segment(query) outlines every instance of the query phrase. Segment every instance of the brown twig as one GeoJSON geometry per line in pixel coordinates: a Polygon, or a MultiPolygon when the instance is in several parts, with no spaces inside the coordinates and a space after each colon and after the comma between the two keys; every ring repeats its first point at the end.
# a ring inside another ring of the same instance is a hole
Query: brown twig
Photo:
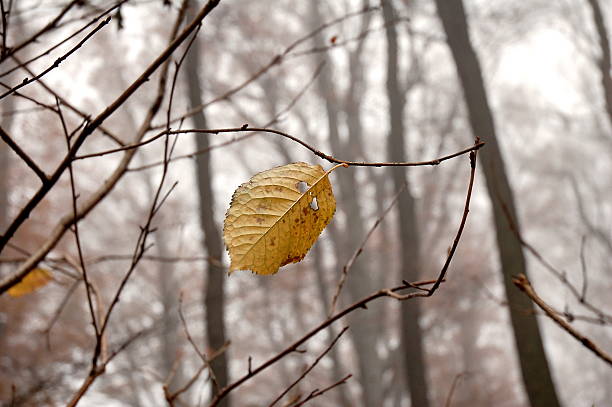
{"type": "Polygon", "coordinates": [[[329,162],[337,164],[346,164],[350,166],[384,167],[391,166],[431,166],[438,165],[444,161],[454,158],[458,156],[478,150],[486,144],[484,142],[478,141],[472,146],[452,154],[431,160],[415,162],[363,162],[338,159],[319,150],[293,135],[275,129],[259,128],[249,128],[247,124],[242,126],[234,128],[212,129],[190,129],[163,131],[152,137],[146,140],[123,147],[75,157],[75,160],[102,156],[115,153],[138,148],[148,144],[169,134],[184,134],[193,133],[216,134],[230,133],[251,132],[257,132],[273,134],[289,139],[303,146],[312,152],[317,156],[329,162]]]}
{"type": "MultiPolygon", "coordinates": [[[[164,152],[166,163],[163,167],[162,174],[156,191],[153,198],[145,224],[140,228],[140,232],[135,246],[132,260],[116,291],[104,316],[100,322],[99,329],[96,333],[96,338],[90,369],[88,375],[76,393],[69,402],[68,406],[72,407],[76,405],[98,377],[103,374],[108,363],[121,349],[107,358],[101,359],[105,333],[114,310],[119,302],[121,295],[137,266],[141,258],[148,249],[147,239],[152,230],[153,219],[161,206],[174,186],[166,193],[162,195],[162,190],[166,179],[168,168],[167,159],[170,153],[170,145],[166,137],[164,152]]],[[[157,96],[150,107],[139,132],[141,136],[147,131],[153,118],[158,112],[166,90],[169,61],[167,57],[164,61],[162,70],[159,80],[157,96]]],[[[184,0],[175,22],[171,35],[171,44],[176,44],[176,40],[182,36],[187,39],[186,31],[177,37],[180,24],[186,12],[187,0],[184,0]]],[[[210,2],[202,8],[200,15],[204,16],[203,10],[209,8],[210,2]]],[[[190,24],[195,26],[195,20],[190,24]]],[[[123,168],[127,167],[126,161],[123,168]]],[[[79,220],[75,217],[75,221],[79,220]]]]}
{"type": "MultiPolygon", "coordinates": [[[[307,41],[322,31],[332,26],[340,23],[346,20],[360,15],[378,10],[380,7],[366,7],[360,10],[346,14],[328,22],[323,24],[306,35],[297,39],[283,50],[283,51],[275,56],[265,65],[243,82],[232,88],[222,95],[216,97],[209,101],[194,107],[179,117],[172,119],[171,124],[191,117],[200,111],[220,101],[229,99],[230,97],[239,92],[255,81],[275,66],[281,64],[285,58],[297,47],[301,44],[307,41]]],[[[165,126],[161,125],[155,127],[156,130],[165,126]]]]}
{"type": "MultiPolygon", "coordinates": [[[[278,122],[282,116],[293,108],[315,81],[315,80],[321,72],[325,62],[321,62],[315,70],[311,78],[293,98],[289,102],[284,108],[274,115],[275,116],[262,127],[268,127],[278,122]]],[[[240,142],[257,135],[257,133],[244,134],[245,135],[210,146],[206,148],[189,153],[172,157],[172,162],[183,159],[192,159],[201,154],[204,154],[216,149],[224,147],[240,142]]],[[[132,172],[140,171],[152,168],[163,164],[159,161],[128,169],[132,172]]],[[[245,116],[245,112],[241,111],[239,113],[243,116],[245,116]]],[[[232,105],[236,108],[235,104],[232,105]]]]}
{"type": "MultiPolygon", "coordinates": [[[[97,335],[99,331],[98,323],[92,300],[90,284],[84,259],[82,247],[79,234],[78,221],[74,221],[73,228],[81,272],[85,286],[86,296],[88,303],[90,313],[95,334],[97,335]]],[[[68,166],[71,196],[73,214],[76,217],[78,211],[77,208],[77,201],[78,197],[75,186],[73,167],[71,162],[68,166]]],[[[59,104],[59,101],[56,97],[56,104],[59,118],[61,123],[65,138],[67,149],[70,152],[70,135],[59,104]]]]}
{"type": "Polygon", "coordinates": [[[48,180],[47,176],[29,156],[29,155],[22,150],[17,143],[13,141],[9,134],[5,132],[5,130],[0,127],[0,137],[30,168],[39,178],[43,184],[48,180]]]}
{"type": "MultiPolygon", "coordinates": [[[[37,84],[47,91],[51,95],[55,98],[59,99],[62,105],[78,115],[84,120],[89,120],[90,116],[72,104],[67,100],[61,96],[55,91],[49,87],[43,79],[38,79],[37,84]]],[[[118,136],[114,134],[104,126],[100,125],[97,129],[108,137],[118,145],[122,147],[126,144],[120,140],[118,136]]],[[[35,75],[31,69],[17,57],[13,56],[12,58],[19,64],[19,67],[26,71],[30,75],[34,76],[35,75]]],[[[59,113],[51,106],[42,104],[42,108],[49,110],[56,114],[59,113]]],[[[19,93],[15,93],[15,96],[20,96],[30,100],[30,98],[19,93]]]]}
{"type": "MultiPolygon", "coordinates": [[[[426,296],[431,296],[436,291],[440,284],[444,279],[452,258],[455,252],[459,242],[468,217],[470,202],[472,194],[476,167],[477,150],[470,152],[470,178],[465,201],[463,213],[458,230],[444,265],[441,271],[437,281],[430,289],[426,296]]],[[[475,141],[476,146],[481,142],[478,138],[475,141]]]]}
{"type": "MultiPolygon", "coordinates": [[[[59,179],[85,140],[141,86],[147,82],[149,78],[162,64],[166,65],[168,58],[212,10],[219,4],[220,0],[209,0],[196,16],[168,46],[119,97],[85,127],[77,137],[73,144],[70,152],[59,165],[47,182],[39,189],[0,237],[0,252],[18,229],[29,216],[32,210],[38,205],[59,179]]],[[[15,272],[0,281],[0,294],[21,281],[26,274],[39,263],[57,243],[67,229],[76,220],[71,216],[67,216],[56,226],[49,238],[36,253],[32,256],[15,272]]],[[[83,206],[79,212],[78,218],[82,218],[94,208],[110,191],[124,174],[128,164],[133,156],[133,152],[125,155],[121,162],[113,174],[105,183],[83,206]]],[[[159,92],[145,120],[152,120],[160,106],[163,93],[159,92]]],[[[151,125],[142,126],[138,141],[151,126],[151,125]]]]}
{"type": "Polygon", "coordinates": [[[319,362],[334,346],[340,338],[348,329],[348,327],[344,327],[335,337],[329,345],[324,349],[310,366],[292,383],[275,399],[270,403],[268,407],[272,407],[279,401],[308,374],[319,362]]]}
{"type": "Polygon", "coordinates": [[[204,366],[209,370],[209,376],[211,379],[215,392],[219,389],[218,382],[214,373],[210,366],[210,361],[200,350],[193,339],[189,331],[182,309],[183,297],[182,292],[179,298],[179,306],[178,310],[180,319],[186,336],[192,347],[198,355],[202,361],[204,366]]]}
{"type": "Polygon", "coordinates": [[[56,59],[53,64],[37,75],[32,78],[26,78],[20,83],[4,93],[0,95],[0,100],[7,96],[11,95],[13,93],[17,90],[38,80],[50,72],[58,67],[65,60],[69,57],[81,47],[86,42],[92,37],[100,30],[111,21],[111,17],[108,17],[100,23],[80,41],[66,53],[56,59]]]}
{"type": "Polygon", "coordinates": [[[348,375],[338,381],[327,387],[320,390],[318,389],[313,390],[306,398],[293,406],[294,407],[298,407],[302,406],[313,399],[320,396],[333,389],[337,387],[346,383],[352,376],[352,374],[348,374],[348,375]]]}
{"type": "Polygon", "coordinates": [[[550,318],[555,322],[563,329],[580,342],[584,346],[592,352],[599,358],[612,365],[612,356],[608,354],[601,349],[594,342],[574,328],[560,317],[547,303],[538,296],[528,279],[524,274],[521,274],[513,278],[513,283],[520,289],[550,318]]]}
{"type": "MultiPolygon", "coordinates": [[[[252,368],[244,375],[232,383],[221,389],[209,405],[209,407],[217,406],[220,401],[232,391],[244,383],[276,363],[287,355],[297,351],[301,345],[339,319],[358,309],[367,308],[367,304],[379,298],[386,297],[396,298],[394,293],[409,289],[415,286],[432,285],[438,280],[426,280],[402,285],[391,288],[379,290],[365,297],[349,306],[321,323],[299,339],[271,358],[259,366],[252,368]]],[[[427,296],[427,294],[421,293],[411,293],[401,297],[400,300],[405,300],[413,298],[427,296]]]]}
{"type": "Polygon", "coordinates": [[[182,304],[183,296],[181,292],[179,299],[179,316],[186,336],[191,345],[202,361],[202,364],[188,382],[180,388],[172,393],[171,393],[168,385],[169,381],[168,379],[163,387],[165,398],[172,407],[175,401],[179,396],[190,388],[197,380],[205,368],[209,371],[209,377],[211,380],[215,389],[218,389],[218,383],[211,367],[209,363],[228,349],[230,343],[228,342],[214,352],[210,357],[206,357],[200,350],[193,339],[189,331],[182,309],[182,304]]]}
{"type": "Polygon", "coordinates": [[[129,0],[121,0],[95,17],[85,25],[56,44],[49,48],[41,52],[36,56],[29,59],[23,62],[20,61],[12,51],[10,57],[16,61],[17,65],[1,73],[0,72],[0,77],[8,75],[21,68],[25,68],[33,62],[45,56],[50,55],[51,52],[81,33],[118,7],[129,0]]]}
{"type": "Polygon", "coordinates": [[[462,372],[457,374],[454,376],[451,386],[447,395],[445,403],[445,407],[449,407],[451,406],[452,398],[458,384],[459,380],[467,374],[466,372],[462,372]]]}
{"type": "Polygon", "coordinates": [[[65,6],[56,17],[43,27],[37,32],[32,35],[21,43],[11,48],[5,52],[0,56],[0,64],[8,57],[24,48],[30,44],[36,42],[39,37],[53,29],[69,11],[71,9],[78,4],[83,0],[73,0],[65,6]]]}
{"type": "Polygon", "coordinates": [[[388,205],[376,220],[370,229],[367,233],[359,247],[356,249],[351,257],[343,267],[342,270],[341,277],[338,282],[334,296],[333,296],[328,317],[329,316],[333,315],[342,289],[348,276],[348,273],[356,259],[363,251],[366,244],[373,233],[385,217],[395,205],[398,201],[401,194],[406,188],[408,184],[404,183],[402,187],[397,192],[388,205]]]}
{"type": "Polygon", "coordinates": [[[600,322],[612,323],[612,315],[603,311],[583,297],[580,290],[573,284],[569,281],[564,273],[558,270],[549,262],[542,255],[536,248],[526,241],[514,229],[521,244],[524,248],[534,256],[536,260],[557,278],[562,284],[566,286],[571,294],[587,309],[595,314],[602,321],[600,322]]]}

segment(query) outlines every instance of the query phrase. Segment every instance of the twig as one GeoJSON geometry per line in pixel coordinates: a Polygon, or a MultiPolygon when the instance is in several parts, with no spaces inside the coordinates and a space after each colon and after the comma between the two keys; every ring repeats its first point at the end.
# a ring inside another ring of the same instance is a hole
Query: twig
{"type": "MultiPolygon", "coordinates": [[[[477,150],[471,151],[469,156],[471,169],[470,174],[470,178],[465,201],[464,210],[458,230],[444,265],[436,282],[430,289],[426,296],[432,296],[444,279],[452,258],[456,250],[466,223],[469,212],[469,207],[474,183],[477,158],[477,150]]],[[[474,144],[478,145],[480,141],[477,137],[474,144]]]]}
{"type": "MultiPolygon", "coordinates": [[[[90,284],[85,263],[79,234],[78,221],[74,221],[73,228],[81,272],[83,279],[90,313],[95,334],[97,335],[99,331],[98,323],[92,300],[90,284]]],[[[77,209],[77,195],[74,180],[74,176],[72,163],[70,163],[68,167],[70,185],[72,206],[73,213],[76,219],[78,210],[77,209]]],[[[56,97],[56,104],[59,116],[66,142],[67,150],[70,151],[70,136],[59,104],[59,100],[56,97]]]]}
{"type": "Polygon", "coordinates": [[[465,374],[466,376],[466,372],[462,372],[457,374],[456,374],[453,380],[446,399],[445,403],[445,407],[450,407],[451,405],[453,395],[459,381],[465,374]]]}
{"type": "Polygon", "coordinates": [[[330,390],[341,385],[345,384],[352,376],[352,374],[348,374],[348,375],[336,382],[329,386],[325,388],[320,390],[316,389],[309,394],[307,398],[292,407],[298,407],[302,406],[311,400],[324,394],[330,390]]]}
{"type": "MultiPolygon", "coordinates": [[[[255,81],[273,67],[282,63],[286,56],[288,56],[296,47],[312,38],[320,32],[330,27],[353,17],[378,10],[380,7],[366,7],[362,9],[345,15],[323,24],[306,35],[297,39],[283,50],[283,51],[275,56],[264,66],[249,78],[231,89],[224,94],[191,109],[179,117],[172,119],[172,123],[191,117],[200,111],[211,105],[220,101],[229,99],[233,95],[239,92],[255,81]]],[[[165,126],[157,126],[156,130],[165,126]]]]}
{"type": "Polygon", "coordinates": [[[586,299],[588,280],[587,273],[587,269],[585,257],[585,250],[586,236],[583,236],[581,240],[580,253],[580,260],[583,279],[582,289],[581,291],[580,300],[582,303],[586,299]]]}
{"type": "MultiPolygon", "coordinates": [[[[85,140],[141,86],[148,81],[149,77],[163,64],[167,66],[166,61],[174,51],[215,7],[219,4],[220,0],[209,0],[192,21],[119,97],[85,127],[78,136],[73,144],[70,152],[50,177],[48,182],[39,189],[0,237],[0,252],[18,229],[29,216],[32,210],[38,205],[59,179],[85,140]]],[[[32,256],[15,272],[0,281],[0,294],[21,281],[26,274],[39,263],[57,243],[65,231],[75,219],[68,215],[55,228],[49,238],[36,253],[32,256]]],[[[122,161],[112,175],[100,189],[84,205],[79,212],[79,219],[91,211],[109,192],[123,175],[134,153],[125,155],[122,161]]],[[[159,92],[147,116],[147,121],[152,119],[159,108],[163,94],[163,92],[159,92]]],[[[151,126],[142,126],[138,141],[151,126]]]]}
{"type": "Polygon", "coordinates": [[[584,346],[591,351],[598,357],[606,362],[610,365],[612,365],[612,357],[601,349],[592,341],[574,328],[560,317],[557,314],[553,309],[538,296],[527,278],[524,274],[521,274],[513,278],[513,283],[520,289],[550,318],[555,322],[563,329],[580,342],[584,346]]]}
{"type": "Polygon", "coordinates": [[[29,155],[22,150],[17,143],[13,141],[11,137],[0,126],[0,138],[21,158],[28,167],[34,171],[44,185],[48,181],[48,177],[37,165],[29,156],[29,155]]]}
{"type": "Polygon", "coordinates": [[[292,383],[275,399],[269,404],[269,407],[272,407],[279,401],[309,373],[319,362],[333,347],[343,334],[347,331],[348,327],[344,327],[335,337],[332,341],[307,369],[292,383]]]}
{"type": "Polygon", "coordinates": [[[219,388],[218,382],[214,373],[210,365],[210,361],[199,349],[192,337],[190,333],[186,322],[184,316],[182,309],[183,297],[182,292],[179,298],[179,306],[178,310],[180,319],[183,326],[183,329],[188,340],[202,361],[204,366],[208,369],[210,377],[216,392],[219,388]]]}
{"type": "Polygon", "coordinates": [[[402,192],[406,189],[407,185],[408,184],[404,183],[388,205],[376,220],[370,229],[367,233],[359,247],[355,250],[353,254],[346,264],[343,266],[340,280],[338,282],[335,293],[332,300],[328,317],[334,314],[336,306],[338,300],[342,289],[348,276],[348,273],[356,259],[362,252],[366,244],[375,230],[377,228],[384,218],[396,204],[402,192]]]}
{"type": "MultiPolygon", "coordinates": [[[[159,204],[163,202],[167,195],[162,195],[162,190],[167,176],[168,166],[166,160],[157,189],[154,195],[146,221],[139,234],[134,250],[134,254],[129,268],[123,277],[112,299],[105,315],[101,320],[100,327],[96,334],[96,341],[89,373],[80,387],[69,403],[68,407],[74,407],[88,390],[96,379],[105,371],[106,366],[110,361],[121,349],[100,362],[101,355],[105,332],[113,312],[127,283],[135,270],[141,258],[148,249],[147,239],[152,229],[153,218],[159,209],[159,204]]],[[[159,80],[157,96],[150,107],[140,129],[140,134],[144,134],[150,126],[151,121],[159,110],[166,88],[169,59],[165,58],[159,80]]],[[[187,38],[186,30],[177,37],[178,30],[186,10],[187,0],[184,0],[175,22],[171,35],[171,44],[176,44],[179,37],[187,38]]],[[[170,148],[167,137],[164,152],[164,158],[169,157],[170,148]]],[[[210,6],[210,1],[200,11],[201,19],[205,15],[204,11],[210,6]]],[[[195,20],[190,24],[195,25],[195,20]]],[[[127,166],[126,162],[123,168],[127,166]]]]}
{"type": "Polygon", "coordinates": [[[511,223],[511,227],[518,239],[521,245],[534,256],[536,260],[557,278],[561,283],[565,285],[573,296],[587,309],[592,312],[603,322],[612,323],[612,315],[603,311],[587,300],[586,298],[582,297],[581,293],[576,286],[569,281],[564,273],[556,269],[551,263],[546,260],[540,252],[520,235],[512,222],[511,223]]]}
{"type": "Polygon", "coordinates": [[[410,162],[361,162],[338,159],[319,150],[293,135],[275,129],[259,128],[249,128],[247,124],[242,126],[234,128],[212,129],[190,129],[163,131],[152,137],[144,141],[123,147],[75,157],[75,160],[102,156],[123,151],[139,148],[169,134],[182,134],[193,133],[216,134],[230,133],[251,132],[257,132],[273,134],[289,139],[303,146],[312,152],[317,156],[329,162],[337,164],[346,164],[350,166],[384,167],[389,166],[431,166],[438,165],[442,162],[479,149],[485,145],[485,142],[478,141],[472,146],[449,155],[428,161],[410,162]]]}
{"type": "Polygon", "coordinates": [[[208,358],[199,350],[188,329],[182,310],[182,292],[179,298],[179,314],[183,327],[183,328],[188,340],[202,361],[202,365],[185,385],[174,392],[170,393],[168,385],[168,380],[164,387],[164,394],[166,399],[171,406],[173,405],[175,400],[183,393],[189,389],[198,379],[204,369],[209,370],[209,377],[213,383],[214,388],[218,389],[218,383],[211,367],[210,362],[227,350],[230,344],[229,342],[225,343],[221,348],[214,351],[212,355],[208,358]]]}
{"type": "MultiPolygon", "coordinates": [[[[67,107],[70,110],[78,115],[85,120],[89,120],[90,116],[72,104],[67,100],[61,96],[55,91],[49,87],[43,79],[39,79],[36,83],[40,86],[55,98],[59,99],[62,105],[67,107]]],[[[119,137],[114,134],[104,126],[100,125],[97,129],[120,146],[124,146],[126,144],[120,140],[119,137]]],[[[33,72],[26,64],[21,62],[16,56],[11,56],[19,65],[23,69],[30,75],[35,76],[33,72]]],[[[42,107],[57,114],[57,111],[52,106],[44,105],[43,103],[42,107]]],[[[29,100],[30,98],[19,93],[15,93],[15,96],[21,96],[29,100]]]]}
{"type": "Polygon", "coordinates": [[[80,3],[83,0],[73,0],[65,6],[56,17],[38,31],[28,38],[21,43],[11,48],[5,52],[0,56],[0,64],[9,56],[17,52],[22,49],[28,45],[37,41],[40,36],[46,33],[56,26],[67,13],[71,9],[76,5],[80,3]]]}
{"type": "Polygon", "coordinates": [[[80,48],[81,46],[106,25],[110,22],[111,18],[112,17],[108,17],[103,21],[80,41],[66,53],[56,59],[54,63],[46,69],[39,74],[32,78],[26,78],[19,84],[13,87],[1,95],[0,96],[0,100],[16,91],[17,90],[36,81],[41,78],[54,69],[55,69],[65,60],[80,48]]]}
{"type": "Polygon", "coordinates": [[[27,68],[28,65],[44,56],[50,55],[50,53],[91,26],[96,23],[102,18],[129,0],[121,0],[106,10],[95,17],[88,23],[67,37],[63,38],[61,41],[49,48],[41,52],[36,56],[22,62],[17,57],[14,52],[11,52],[10,57],[16,61],[17,65],[1,73],[0,72],[0,77],[5,76],[21,68],[27,68]]]}
{"type": "MultiPolygon", "coordinates": [[[[293,98],[289,102],[284,108],[274,115],[275,116],[262,127],[268,127],[278,122],[282,116],[284,114],[290,111],[297,103],[311,86],[317,77],[321,72],[324,65],[324,60],[316,68],[311,78],[293,98]]],[[[203,149],[192,152],[187,154],[179,155],[172,157],[172,162],[184,159],[192,159],[199,155],[207,153],[213,150],[246,140],[247,139],[258,134],[256,133],[245,134],[245,135],[216,144],[203,149]]],[[[128,169],[132,172],[145,170],[164,164],[159,161],[128,169]]],[[[243,116],[245,116],[245,112],[241,111],[239,113],[243,116]]],[[[236,108],[235,104],[232,105],[236,108]]]]}
{"type": "Polygon", "coordinates": [[[50,339],[50,334],[51,330],[59,318],[62,312],[63,311],[72,295],[78,286],[81,280],[75,280],[70,287],[64,296],[60,304],[54,314],[49,323],[43,332],[45,334],[47,346],[47,350],[49,351],[51,350],[50,339]]]}
{"type": "MultiPolygon", "coordinates": [[[[414,282],[409,285],[404,284],[391,288],[379,290],[365,297],[349,306],[321,323],[292,344],[259,366],[251,369],[244,375],[232,383],[221,389],[209,405],[209,407],[217,406],[220,401],[232,391],[253,377],[270,367],[283,358],[288,354],[295,352],[301,345],[339,319],[358,309],[365,308],[367,304],[379,298],[386,297],[390,297],[395,298],[396,293],[417,286],[436,284],[437,280],[428,280],[424,281],[414,282]]],[[[413,293],[402,296],[397,299],[404,300],[419,297],[427,297],[426,293],[413,293]]]]}

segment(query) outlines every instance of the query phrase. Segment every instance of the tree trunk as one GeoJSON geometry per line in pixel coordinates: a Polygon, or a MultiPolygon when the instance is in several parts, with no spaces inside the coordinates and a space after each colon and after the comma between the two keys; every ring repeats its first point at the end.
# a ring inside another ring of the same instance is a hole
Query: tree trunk
{"type": "Polygon", "coordinates": [[[602,90],[604,94],[605,105],[610,126],[612,127],[612,91],[611,60],[611,52],[608,32],[600,4],[598,0],[587,0],[592,10],[593,16],[593,21],[598,35],[601,54],[598,63],[598,65],[601,75],[602,90]]]}
{"type": "MultiPolygon", "coordinates": [[[[211,152],[196,155],[196,173],[200,203],[200,221],[204,236],[204,243],[207,254],[211,259],[208,263],[206,272],[207,280],[204,295],[204,304],[206,312],[205,326],[209,349],[215,351],[221,348],[226,342],[224,315],[224,307],[225,297],[224,290],[225,272],[220,263],[223,252],[220,230],[215,223],[214,216],[215,199],[212,189],[213,175],[211,165],[211,152]]],[[[200,43],[197,38],[189,52],[186,62],[187,85],[190,107],[200,106],[203,100],[200,80],[198,74],[203,66],[200,61],[200,43]]],[[[212,361],[211,366],[220,389],[228,384],[228,364],[226,351],[212,361]]],[[[200,134],[196,136],[197,151],[209,148],[208,135],[200,134]]],[[[207,128],[204,112],[200,112],[193,116],[193,121],[196,128],[207,128]]],[[[229,397],[225,397],[219,405],[225,407],[230,405],[229,397]]]]}
{"type": "Polygon", "coordinates": [[[507,177],[504,162],[496,136],[493,118],[488,102],[480,66],[475,52],[470,42],[465,11],[461,0],[436,0],[437,7],[463,90],[473,134],[488,143],[480,156],[492,207],[503,279],[523,380],[526,392],[532,406],[560,406],[546,356],[533,306],[530,300],[512,285],[511,277],[522,273],[527,274],[525,260],[517,234],[520,230],[511,187],[507,177]]]}
{"type": "MultiPolygon", "coordinates": [[[[412,406],[426,407],[429,405],[427,383],[422,334],[419,324],[420,316],[420,301],[403,301],[401,307],[401,336],[405,373],[412,406]]],[[[389,102],[390,133],[388,141],[388,156],[390,161],[406,161],[405,150],[403,113],[405,104],[405,95],[401,94],[398,76],[398,40],[395,26],[392,21],[396,18],[391,0],[385,0],[382,4],[384,18],[386,23],[387,55],[387,94],[389,102]]],[[[399,217],[398,238],[400,245],[401,256],[399,265],[402,279],[409,281],[417,281],[420,264],[420,246],[415,202],[408,185],[399,197],[398,205],[399,217]]],[[[408,181],[405,168],[396,168],[389,167],[395,190],[401,189],[408,181]]]]}
{"type": "MultiPolygon", "coordinates": [[[[351,335],[356,352],[359,374],[358,378],[363,392],[363,404],[367,407],[381,406],[382,402],[382,394],[379,384],[382,374],[381,362],[376,352],[376,344],[378,336],[378,319],[375,306],[368,309],[353,313],[348,317],[351,328],[351,335]]],[[[348,221],[346,229],[341,235],[342,239],[335,247],[340,249],[336,254],[342,258],[348,259],[351,251],[355,250],[365,235],[364,222],[359,202],[360,190],[353,170],[337,172],[340,195],[346,203],[344,207],[348,221]]],[[[324,100],[328,123],[329,140],[333,154],[338,155],[345,155],[348,143],[343,143],[340,139],[339,128],[340,124],[339,120],[340,112],[337,100],[340,100],[335,91],[336,87],[330,75],[330,69],[326,67],[317,79],[317,87],[324,100]]],[[[352,299],[356,300],[372,291],[372,280],[360,259],[354,263],[346,282],[347,291],[352,299]]],[[[320,25],[322,20],[318,4],[311,6],[313,27],[320,25]]],[[[321,47],[325,42],[320,34],[315,36],[316,46],[321,47]]]]}

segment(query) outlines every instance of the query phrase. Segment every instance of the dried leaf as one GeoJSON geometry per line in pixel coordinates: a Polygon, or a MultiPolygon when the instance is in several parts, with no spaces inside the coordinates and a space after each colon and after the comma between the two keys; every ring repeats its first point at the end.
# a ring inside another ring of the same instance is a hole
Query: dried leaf
{"type": "Polygon", "coordinates": [[[333,216],[336,204],[328,174],[321,166],[298,162],[275,168],[256,174],[251,180],[238,187],[234,194],[224,222],[224,239],[231,259],[230,272],[236,270],[250,270],[259,274],[275,274],[282,265],[301,261],[333,216]]]}
{"type": "Polygon", "coordinates": [[[53,278],[51,273],[47,270],[42,268],[35,268],[26,275],[22,280],[22,281],[12,287],[8,290],[8,294],[13,297],[19,297],[33,292],[46,285],[53,278]]]}

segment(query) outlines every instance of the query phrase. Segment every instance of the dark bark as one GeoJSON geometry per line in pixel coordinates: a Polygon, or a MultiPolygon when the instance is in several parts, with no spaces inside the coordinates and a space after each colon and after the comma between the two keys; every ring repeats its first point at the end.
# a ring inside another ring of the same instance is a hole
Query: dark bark
{"type": "Polygon", "coordinates": [[[9,184],[8,186],[9,174],[8,175],[9,167],[9,148],[4,142],[0,142],[0,233],[4,231],[4,227],[7,225],[8,207],[8,192],[9,184]]]}
{"type": "MultiPolygon", "coordinates": [[[[370,407],[381,405],[382,395],[379,383],[382,373],[381,362],[376,353],[376,343],[378,335],[378,318],[375,307],[371,307],[366,311],[352,313],[349,317],[353,342],[356,350],[359,373],[358,378],[363,391],[363,405],[370,407]]],[[[364,222],[359,202],[360,189],[356,179],[354,170],[337,171],[339,192],[348,221],[345,230],[340,235],[342,241],[336,242],[337,256],[348,259],[352,251],[356,249],[365,235],[364,222]]],[[[332,153],[339,156],[344,155],[347,150],[347,143],[341,142],[339,130],[341,105],[337,102],[343,98],[338,97],[330,72],[332,68],[329,64],[317,78],[317,87],[325,102],[325,107],[328,123],[328,135],[332,153]]],[[[354,301],[360,298],[372,290],[372,280],[364,267],[362,262],[358,260],[354,263],[346,283],[347,292],[354,301]]],[[[311,6],[313,27],[320,25],[323,21],[318,6],[311,6]]],[[[319,34],[314,38],[318,47],[324,44],[323,38],[319,34]]]]}
{"type": "MultiPolygon", "coordinates": [[[[398,41],[396,26],[392,23],[395,18],[395,11],[391,1],[387,0],[382,2],[384,19],[386,23],[387,55],[387,94],[389,102],[390,135],[388,141],[388,157],[390,161],[406,161],[404,133],[405,129],[403,115],[406,97],[401,91],[401,86],[398,79],[398,41]]],[[[403,352],[403,359],[407,384],[410,391],[411,405],[424,407],[429,406],[422,333],[419,324],[421,311],[419,301],[403,301],[401,307],[401,337],[403,352]]],[[[418,281],[418,271],[420,267],[420,236],[418,230],[415,201],[408,185],[399,197],[398,206],[399,217],[398,234],[398,240],[401,246],[400,267],[401,278],[407,281],[418,281]]],[[[405,168],[389,168],[395,191],[401,189],[408,181],[405,168]]]]}
{"type": "Polygon", "coordinates": [[[593,16],[593,22],[595,26],[599,40],[600,52],[599,62],[597,61],[601,76],[602,90],[604,95],[605,105],[610,126],[612,127],[612,94],[611,55],[609,36],[605,20],[600,4],[598,0],[587,0],[592,10],[593,16]]]}
{"type": "Polygon", "coordinates": [[[491,199],[505,293],[508,301],[515,342],[526,392],[532,406],[559,406],[558,400],[545,352],[538,324],[531,301],[513,286],[512,277],[527,272],[521,245],[517,235],[520,229],[512,190],[507,176],[503,159],[496,136],[493,118],[488,102],[483,78],[478,59],[469,38],[467,21],[462,0],[436,0],[437,7],[463,90],[473,134],[487,142],[486,148],[480,156],[489,195],[491,199]]]}
{"type": "MultiPolygon", "coordinates": [[[[215,198],[212,189],[213,173],[211,165],[211,153],[197,154],[196,161],[196,173],[200,203],[200,221],[204,236],[204,244],[207,254],[213,260],[207,263],[206,275],[207,279],[204,294],[204,304],[206,312],[205,328],[209,348],[214,351],[220,349],[226,343],[225,324],[224,318],[225,312],[225,295],[224,291],[225,271],[219,264],[222,258],[223,250],[220,230],[214,219],[215,198]]],[[[203,70],[203,65],[200,60],[200,45],[197,38],[188,54],[186,62],[187,85],[190,108],[203,104],[201,81],[197,73],[203,70]]],[[[228,368],[227,353],[224,352],[212,361],[211,366],[220,388],[228,384],[228,368]]],[[[207,123],[204,113],[201,111],[193,116],[195,128],[207,128],[207,123]]],[[[207,135],[199,134],[196,138],[197,151],[203,150],[209,147],[209,140],[207,135]]],[[[225,397],[218,405],[226,407],[230,405],[229,397],[225,397]]]]}

